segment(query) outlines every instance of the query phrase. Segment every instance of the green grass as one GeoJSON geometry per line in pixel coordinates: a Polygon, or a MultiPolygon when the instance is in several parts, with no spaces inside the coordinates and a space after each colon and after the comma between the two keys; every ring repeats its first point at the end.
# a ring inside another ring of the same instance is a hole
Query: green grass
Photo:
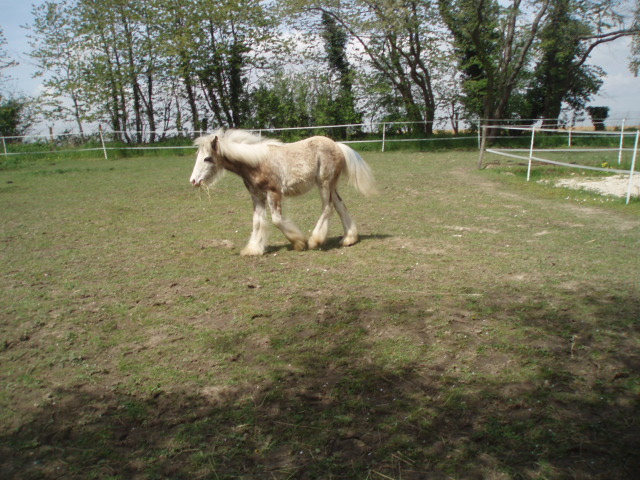
{"type": "MultiPolygon", "coordinates": [[[[1,243],[0,360],[0,478],[283,478],[555,478],[624,479],[638,469],[638,355],[640,202],[601,202],[597,195],[522,180],[521,165],[505,163],[476,171],[477,152],[399,152],[365,154],[378,179],[381,195],[367,200],[343,185],[341,193],[361,231],[360,244],[339,249],[340,221],[334,215],[329,242],[321,251],[294,252],[273,228],[268,253],[256,259],[238,256],[251,229],[250,199],[239,179],[228,174],[208,196],[187,184],[193,160],[190,156],[150,156],[112,160],[62,157],[6,165],[0,173],[1,243]]],[[[287,202],[287,212],[303,230],[311,230],[320,212],[317,194],[287,202]]]]}

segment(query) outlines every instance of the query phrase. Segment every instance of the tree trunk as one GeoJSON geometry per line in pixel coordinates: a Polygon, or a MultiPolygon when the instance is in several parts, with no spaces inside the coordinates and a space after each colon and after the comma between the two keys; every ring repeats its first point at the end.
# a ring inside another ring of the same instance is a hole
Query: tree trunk
{"type": "Polygon", "coordinates": [[[142,143],[142,133],[143,128],[140,95],[140,88],[137,79],[137,71],[135,63],[135,55],[133,49],[133,36],[131,32],[128,20],[124,12],[121,11],[120,14],[125,35],[128,69],[128,76],[133,97],[135,135],[136,143],[142,143]]]}
{"type": "Polygon", "coordinates": [[[188,102],[191,112],[192,122],[194,131],[198,132],[201,128],[197,107],[196,99],[194,89],[191,80],[186,73],[183,78],[188,102]]]}

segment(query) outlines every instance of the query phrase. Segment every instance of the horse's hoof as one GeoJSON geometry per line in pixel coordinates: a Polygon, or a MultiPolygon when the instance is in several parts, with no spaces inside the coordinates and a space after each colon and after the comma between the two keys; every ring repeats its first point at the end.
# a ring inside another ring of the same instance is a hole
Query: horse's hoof
{"type": "Polygon", "coordinates": [[[292,242],[292,246],[295,251],[302,251],[306,249],[307,247],[307,243],[304,241],[301,240],[299,241],[292,242]]]}
{"type": "Polygon", "coordinates": [[[356,236],[353,236],[349,237],[344,237],[341,243],[342,243],[342,246],[346,247],[351,246],[358,242],[358,237],[356,236]]]}
{"type": "Polygon", "coordinates": [[[241,256],[259,256],[264,254],[264,251],[251,247],[246,247],[240,252],[241,256]]]}

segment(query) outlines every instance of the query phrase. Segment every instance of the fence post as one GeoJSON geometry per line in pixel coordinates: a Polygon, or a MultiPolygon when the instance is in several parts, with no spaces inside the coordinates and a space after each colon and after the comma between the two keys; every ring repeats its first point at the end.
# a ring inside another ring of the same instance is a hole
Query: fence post
{"type": "Polygon", "coordinates": [[[101,123],[99,126],[99,133],[103,150],[105,160],[108,160],[107,151],[105,145],[103,135],[103,131],[101,123]]]}
{"type": "Polygon", "coordinates": [[[529,155],[527,174],[527,181],[531,180],[530,179],[530,177],[532,162],[533,152],[534,148],[535,132],[535,127],[532,127],[531,140],[529,155]]]}
{"type": "Polygon", "coordinates": [[[483,158],[485,149],[487,132],[487,128],[488,127],[484,126],[480,129],[479,127],[479,134],[481,135],[480,140],[480,150],[477,167],[478,169],[482,169],[483,158]]]}
{"type": "Polygon", "coordinates": [[[630,170],[628,190],[627,194],[626,203],[628,205],[630,201],[631,192],[632,190],[633,176],[636,162],[638,146],[638,142],[640,134],[640,131],[637,130],[636,132],[632,162],[630,170]]]}
{"type": "Polygon", "coordinates": [[[4,137],[1,137],[2,139],[4,153],[5,157],[7,155],[7,151],[5,139],[4,137]]]}
{"type": "Polygon", "coordinates": [[[383,122],[382,127],[383,125],[382,140],[382,147],[381,151],[384,153],[385,152],[385,148],[386,130],[386,123],[383,122]]]}
{"type": "Polygon", "coordinates": [[[572,147],[572,126],[569,127],[568,136],[568,146],[569,148],[572,147]]]}
{"type": "Polygon", "coordinates": [[[620,141],[619,150],[618,161],[618,165],[621,165],[621,161],[623,150],[624,139],[624,135],[625,119],[622,120],[621,129],[620,141]]]}

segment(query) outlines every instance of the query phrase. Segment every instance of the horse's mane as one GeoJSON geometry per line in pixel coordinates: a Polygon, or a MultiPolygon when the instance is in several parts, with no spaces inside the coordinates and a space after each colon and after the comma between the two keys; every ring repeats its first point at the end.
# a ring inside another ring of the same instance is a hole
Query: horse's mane
{"type": "Polygon", "coordinates": [[[214,138],[218,136],[221,155],[230,160],[255,165],[263,161],[269,154],[269,147],[283,145],[280,141],[273,139],[265,138],[261,136],[245,130],[235,129],[227,129],[222,128],[211,134],[200,137],[195,140],[194,144],[201,149],[206,148],[210,150],[214,138]]]}

